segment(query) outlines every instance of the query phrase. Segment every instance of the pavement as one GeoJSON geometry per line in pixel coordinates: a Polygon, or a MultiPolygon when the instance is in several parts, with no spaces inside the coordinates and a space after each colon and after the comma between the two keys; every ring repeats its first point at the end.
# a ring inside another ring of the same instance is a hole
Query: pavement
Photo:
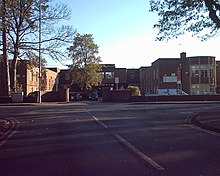
{"type": "Polygon", "coordinates": [[[207,111],[205,112],[200,112],[196,114],[194,114],[191,118],[190,122],[195,125],[201,128],[218,133],[220,133],[220,111],[207,111]]]}

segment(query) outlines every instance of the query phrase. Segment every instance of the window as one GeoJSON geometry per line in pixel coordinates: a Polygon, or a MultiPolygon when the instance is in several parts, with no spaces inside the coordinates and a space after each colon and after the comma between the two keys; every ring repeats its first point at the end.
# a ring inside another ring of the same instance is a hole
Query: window
{"type": "Polygon", "coordinates": [[[192,70],[192,77],[199,77],[199,70],[192,70]]]}
{"type": "Polygon", "coordinates": [[[30,71],[30,81],[33,81],[33,73],[34,72],[30,71]]]}
{"type": "Polygon", "coordinates": [[[114,79],[114,72],[105,72],[105,78],[108,79],[114,79]]]}
{"type": "Polygon", "coordinates": [[[204,75],[204,70],[201,70],[201,77],[204,77],[205,73],[204,75]]]}
{"type": "Polygon", "coordinates": [[[210,69],[210,72],[209,75],[210,73],[209,77],[213,77],[213,69],[210,69]]]}
{"type": "Polygon", "coordinates": [[[204,70],[204,77],[208,77],[208,70],[204,70]]]}
{"type": "Polygon", "coordinates": [[[191,68],[191,77],[199,77],[199,67],[196,65],[192,65],[191,68]]]}
{"type": "Polygon", "coordinates": [[[201,77],[208,77],[208,70],[201,70],[201,77]]]}
{"type": "Polygon", "coordinates": [[[38,72],[36,72],[35,81],[38,81],[38,72]]]}

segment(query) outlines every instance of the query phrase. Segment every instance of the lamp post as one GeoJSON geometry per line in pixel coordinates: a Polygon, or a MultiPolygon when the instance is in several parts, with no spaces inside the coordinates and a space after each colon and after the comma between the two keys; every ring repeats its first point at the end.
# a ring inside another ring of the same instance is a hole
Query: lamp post
{"type": "Polygon", "coordinates": [[[39,79],[38,88],[39,92],[38,93],[38,103],[41,103],[41,74],[42,76],[41,71],[41,16],[42,18],[41,9],[41,0],[39,0],[39,54],[38,52],[39,56],[39,77],[38,81],[39,79]]]}

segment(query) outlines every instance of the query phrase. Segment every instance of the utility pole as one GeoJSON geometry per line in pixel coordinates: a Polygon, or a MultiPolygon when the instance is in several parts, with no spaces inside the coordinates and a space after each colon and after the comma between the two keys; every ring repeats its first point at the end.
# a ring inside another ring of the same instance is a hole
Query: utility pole
{"type": "Polygon", "coordinates": [[[3,83],[2,81],[3,88],[2,86],[3,90],[3,95],[5,96],[9,96],[9,71],[8,64],[7,47],[7,35],[6,30],[7,26],[6,21],[6,4],[5,0],[2,0],[2,5],[1,9],[2,13],[2,31],[3,47],[3,56],[2,69],[3,81],[2,79],[3,83]]]}
{"type": "Polygon", "coordinates": [[[38,99],[38,103],[41,103],[41,74],[42,76],[41,71],[41,16],[42,18],[41,10],[42,12],[41,5],[41,0],[39,0],[39,84],[38,82],[39,87],[38,90],[39,88],[38,99]]]}

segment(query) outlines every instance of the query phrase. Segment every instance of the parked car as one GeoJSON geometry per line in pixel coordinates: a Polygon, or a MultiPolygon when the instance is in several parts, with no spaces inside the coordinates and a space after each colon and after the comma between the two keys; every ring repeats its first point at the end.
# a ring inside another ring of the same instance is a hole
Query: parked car
{"type": "Polygon", "coordinates": [[[76,92],[70,92],[70,101],[81,101],[82,99],[82,95],[80,93],[76,92]]]}
{"type": "Polygon", "coordinates": [[[97,101],[98,99],[98,93],[96,92],[91,92],[89,95],[89,100],[93,100],[97,101]]]}
{"type": "Polygon", "coordinates": [[[203,95],[217,95],[217,93],[213,92],[204,92],[203,95]]]}

